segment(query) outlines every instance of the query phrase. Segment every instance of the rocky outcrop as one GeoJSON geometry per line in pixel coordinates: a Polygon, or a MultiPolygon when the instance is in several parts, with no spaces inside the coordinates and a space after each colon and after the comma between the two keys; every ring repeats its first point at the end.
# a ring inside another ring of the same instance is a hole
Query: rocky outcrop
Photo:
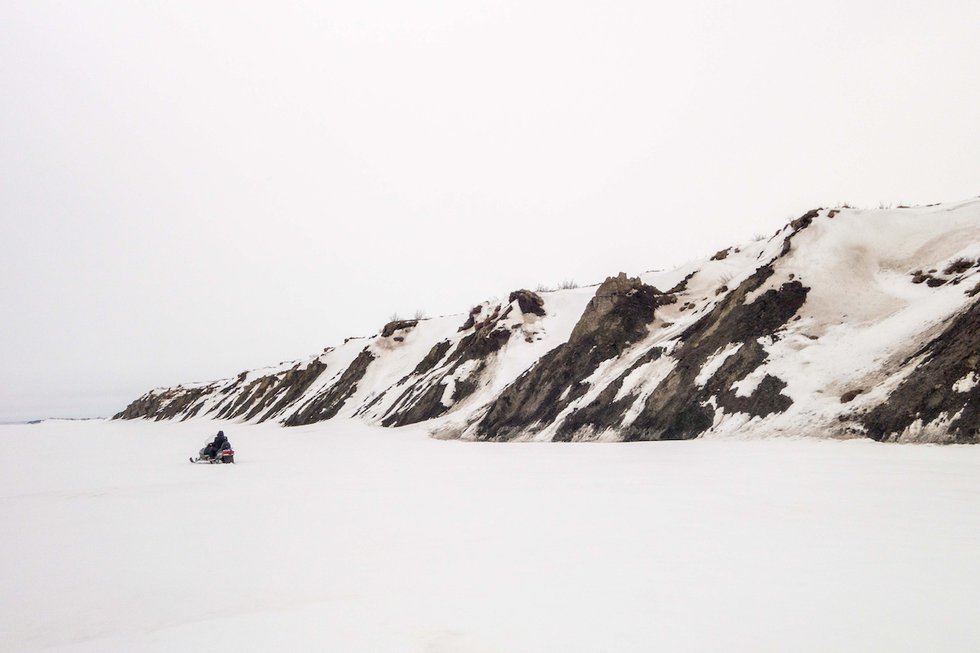
{"type": "MultiPolygon", "coordinates": [[[[461,332],[466,333],[447,357],[450,348],[437,344],[413,372],[413,382],[408,385],[384,416],[381,422],[383,426],[402,426],[428,420],[445,414],[452,405],[468,397],[476,387],[492,356],[507,344],[513,332],[506,322],[513,310],[513,303],[506,306],[497,306],[483,318],[478,318],[486,312],[474,309],[470,314],[461,332]],[[446,400],[445,393],[450,378],[453,382],[455,392],[446,400]],[[466,371],[465,378],[457,379],[462,369],[466,371]],[[436,368],[436,373],[426,374],[436,368]]],[[[511,302],[518,300],[520,296],[513,292],[511,302]]]]}
{"type": "Polygon", "coordinates": [[[217,414],[218,419],[240,419],[251,420],[256,418],[261,422],[281,414],[300,398],[303,394],[325,369],[325,365],[317,359],[306,365],[296,365],[287,372],[262,376],[247,384],[237,395],[237,400],[228,402],[218,407],[217,414]]]}
{"type": "Polygon", "coordinates": [[[592,402],[569,417],[559,428],[558,439],[568,440],[615,428],[624,440],[688,439],[698,436],[712,426],[717,409],[762,416],[785,410],[792,402],[780,392],[785,383],[767,375],[749,398],[737,396],[731,386],[765,363],[766,355],[758,342],[759,338],[772,335],[790,320],[805,300],[807,290],[797,281],[786,283],[778,290],[768,290],[752,303],[745,303],[745,296],[760,287],[773,273],[771,266],[761,267],[715,308],[681,335],[682,343],[673,354],[676,365],[649,396],[637,418],[623,427],[626,413],[639,397],[634,395],[619,396],[622,384],[638,367],[659,357],[663,350],[654,350],[625,372],[592,402]],[[702,386],[697,381],[709,358],[734,345],[739,347],[702,386]]]}
{"type": "Polygon", "coordinates": [[[387,338],[393,336],[397,331],[401,331],[413,328],[418,325],[418,320],[394,320],[384,325],[384,326],[380,335],[383,338],[387,338]]]}
{"type": "Polygon", "coordinates": [[[157,420],[174,419],[179,417],[186,419],[197,413],[194,407],[201,398],[213,390],[210,386],[195,388],[185,388],[179,386],[176,388],[163,390],[159,392],[151,392],[132,402],[122,411],[114,415],[113,419],[128,419],[151,418],[157,420]]]}
{"type": "Polygon", "coordinates": [[[476,430],[477,438],[503,440],[552,422],[571,402],[582,396],[588,387],[585,381],[602,362],[620,355],[626,347],[645,338],[657,307],[672,301],[672,297],[622,273],[616,277],[610,277],[600,286],[573,330],[568,342],[550,352],[506,390],[492,403],[476,430]]]}
{"type": "Polygon", "coordinates": [[[327,367],[319,360],[315,359],[307,363],[299,363],[284,371],[260,376],[250,381],[246,381],[248,373],[244,372],[227,384],[214,383],[189,388],[181,387],[150,392],[131,403],[126,409],[114,416],[114,419],[152,418],[158,420],[179,418],[186,419],[198,416],[207,408],[207,412],[219,419],[240,419],[261,422],[281,416],[302,396],[327,367]]]}
{"type": "Polygon", "coordinates": [[[769,375],[765,376],[749,397],[738,396],[731,386],[765,363],[766,355],[759,342],[760,338],[771,337],[793,317],[806,300],[807,290],[799,281],[787,282],[778,289],[767,290],[754,301],[746,304],[745,296],[760,286],[772,273],[771,267],[763,266],[717,307],[680,336],[683,342],[676,353],[677,365],[649,397],[640,415],[623,435],[628,440],[690,439],[711,427],[718,409],[761,417],[786,410],[792,401],[780,393],[786,382],[769,375]],[[710,358],[733,346],[738,346],[701,387],[696,381],[710,358]]]}
{"type": "Polygon", "coordinates": [[[512,304],[516,301],[522,313],[526,315],[534,315],[543,316],[546,314],[544,308],[544,302],[540,295],[526,289],[523,289],[512,292],[509,296],[508,302],[512,304]]]}
{"type": "Polygon", "coordinates": [[[978,443],[980,439],[980,335],[980,301],[977,301],[965,312],[954,318],[942,334],[917,351],[908,362],[915,366],[911,373],[884,402],[859,418],[866,430],[868,436],[876,440],[924,440],[953,443],[978,443]]]}
{"type": "Polygon", "coordinates": [[[376,359],[375,355],[366,347],[342,374],[339,380],[315,396],[296,412],[289,416],[284,423],[287,427],[308,424],[329,419],[335,416],[357,389],[357,384],[363,377],[369,365],[376,359]]]}
{"type": "Polygon", "coordinates": [[[452,346],[451,340],[443,340],[432,347],[428,353],[418,364],[412,371],[412,376],[423,376],[437,366],[452,346]]]}

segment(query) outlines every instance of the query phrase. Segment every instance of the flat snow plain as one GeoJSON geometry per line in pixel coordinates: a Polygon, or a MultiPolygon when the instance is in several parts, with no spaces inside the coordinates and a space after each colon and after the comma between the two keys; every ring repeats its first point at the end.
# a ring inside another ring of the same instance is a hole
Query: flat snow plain
{"type": "Polygon", "coordinates": [[[433,440],[417,429],[382,430],[347,421],[292,429],[195,421],[176,423],[49,421],[39,425],[0,426],[0,651],[337,651],[396,652],[843,651],[980,651],[980,447],[938,447],[791,439],[610,444],[491,444],[433,440]],[[186,459],[221,427],[238,450],[238,465],[190,465],[186,459]]]}

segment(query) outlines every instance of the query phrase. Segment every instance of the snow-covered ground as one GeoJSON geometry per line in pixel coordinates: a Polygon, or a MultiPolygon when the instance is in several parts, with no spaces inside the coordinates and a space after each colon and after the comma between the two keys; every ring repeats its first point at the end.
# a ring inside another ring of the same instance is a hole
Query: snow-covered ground
{"type": "Polygon", "coordinates": [[[294,428],[192,422],[62,422],[0,427],[0,651],[395,651],[399,652],[842,651],[980,651],[980,447],[895,445],[803,439],[719,440],[622,444],[493,444],[433,440],[421,428],[383,430],[344,420],[294,428]],[[239,451],[235,466],[190,465],[186,460],[220,427],[239,451]]]}

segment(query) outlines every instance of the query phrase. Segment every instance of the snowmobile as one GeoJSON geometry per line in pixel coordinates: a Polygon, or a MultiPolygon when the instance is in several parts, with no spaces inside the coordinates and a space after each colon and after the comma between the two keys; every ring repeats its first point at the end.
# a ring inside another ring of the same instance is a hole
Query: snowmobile
{"type": "Polygon", "coordinates": [[[210,464],[227,463],[234,463],[234,455],[235,453],[230,444],[226,441],[223,445],[222,449],[213,455],[209,455],[207,443],[199,452],[198,456],[189,458],[190,462],[195,463],[206,463],[210,464]]]}

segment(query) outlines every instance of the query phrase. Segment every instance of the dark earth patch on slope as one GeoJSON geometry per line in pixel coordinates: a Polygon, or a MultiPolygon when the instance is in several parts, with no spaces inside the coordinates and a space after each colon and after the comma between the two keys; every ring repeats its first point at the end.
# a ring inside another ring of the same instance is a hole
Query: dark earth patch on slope
{"type": "Polygon", "coordinates": [[[642,366],[660,358],[664,352],[662,347],[654,347],[642,356],[612,383],[602,390],[595,400],[584,407],[574,411],[562,422],[554,439],[556,441],[570,441],[578,434],[587,431],[591,433],[601,432],[607,428],[616,428],[621,424],[626,412],[636,399],[636,395],[628,394],[618,400],[615,399],[627,377],[642,366]]]}
{"type": "Polygon", "coordinates": [[[787,384],[775,377],[766,374],[749,397],[738,397],[730,387],[766,362],[767,355],[757,339],[774,334],[788,322],[804,303],[808,290],[798,281],[790,281],[778,289],[770,289],[746,306],[745,296],[761,287],[774,273],[773,262],[790,251],[793,237],[812,223],[819,211],[813,209],[790,223],[780,254],[768,264],[761,266],[709,312],[681,334],[682,344],[672,353],[677,362],[674,368],[649,396],[640,414],[632,424],[623,426],[623,420],[638,396],[630,394],[615,402],[615,397],[630,369],[588,405],[572,413],[559,427],[556,439],[579,439],[609,429],[616,429],[624,440],[690,439],[698,436],[713,425],[716,410],[708,403],[713,396],[717,406],[729,413],[739,412],[761,417],[786,410],[793,402],[780,392],[787,384]],[[708,358],[735,343],[743,343],[737,351],[729,356],[702,388],[695,381],[708,358]]]}
{"type": "Polygon", "coordinates": [[[885,401],[860,418],[869,437],[879,441],[894,439],[920,418],[925,425],[945,414],[948,418],[958,415],[946,428],[950,443],[980,443],[980,383],[963,393],[952,390],[955,383],[972,373],[980,375],[980,300],[965,311],[953,319],[943,333],[919,350],[913,357],[926,356],[913,371],[885,401]]]}
{"type": "Polygon", "coordinates": [[[418,324],[418,320],[394,320],[385,324],[380,335],[383,339],[392,336],[396,331],[414,328],[418,324]]]}
{"type": "Polygon", "coordinates": [[[363,377],[372,361],[377,357],[366,346],[343,373],[338,381],[322,391],[298,411],[289,416],[283,423],[287,426],[294,426],[310,424],[332,418],[337,414],[344,404],[357,390],[357,385],[363,377]]]}
{"type": "Polygon", "coordinates": [[[451,397],[453,403],[461,401],[474,392],[478,386],[478,380],[486,369],[488,360],[509,342],[513,331],[502,324],[511,315],[515,300],[522,313],[543,314],[543,299],[535,293],[523,289],[510,294],[510,304],[503,308],[498,306],[482,320],[477,321],[483,307],[478,306],[471,310],[465,322],[458,331],[474,330],[463,337],[435,375],[425,376],[429,371],[438,368],[443,357],[450,347],[449,341],[436,345],[416,368],[413,373],[418,379],[404,391],[388,410],[381,422],[383,426],[401,426],[415,423],[440,416],[448,411],[449,407],[442,402],[446,386],[444,381],[455,374],[460,367],[470,361],[476,361],[475,367],[464,380],[457,380],[451,397]]]}
{"type": "Polygon", "coordinates": [[[204,398],[214,391],[214,385],[197,388],[189,388],[178,387],[156,392],[150,392],[132,402],[122,411],[113,416],[113,419],[128,419],[152,418],[156,420],[173,419],[182,415],[193,407],[195,403],[204,398]]]}
{"type": "Polygon", "coordinates": [[[586,392],[588,385],[583,381],[592,374],[601,362],[619,356],[630,345],[644,338],[648,333],[647,325],[653,321],[656,307],[675,300],[657,289],[622,274],[606,279],[599,287],[573,330],[568,342],[549,352],[505,390],[490,406],[486,414],[477,425],[476,434],[480,439],[507,440],[537,423],[548,424],[570,403],[586,392]]]}
{"type": "Polygon", "coordinates": [[[544,302],[540,295],[525,289],[514,291],[509,295],[508,303],[518,302],[518,305],[522,313],[526,315],[532,314],[542,316],[546,314],[544,308],[544,302]]]}
{"type": "Polygon", "coordinates": [[[420,376],[434,369],[448,351],[452,343],[448,340],[443,340],[432,347],[425,357],[420,361],[414,369],[411,374],[420,376]]]}
{"type": "Polygon", "coordinates": [[[238,392],[235,399],[217,406],[213,411],[219,419],[229,419],[242,418],[246,421],[254,418],[266,410],[260,421],[264,421],[286,409],[305,392],[327,367],[318,358],[303,367],[300,363],[288,371],[259,377],[248,384],[238,392]]]}
{"type": "Polygon", "coordinates": [[[217,414],[218,419],[233,419],[243,415],[253,407],[257,401],[261,401],[277,385],[277,375],[266,375],[255,379],[243,386],[234,396],[232,400],[224,404],[217,414]]]}
{"type": "MultiPolygon", "coordinates": [[[[295,402],[299,400],[327,367],[324,363],[317,359],[308,364],[303,370],[296,366],[283,376],[274,392],[270,396],[270,400],[276,396],[281,395],[279,400],[261,417],[260,422],[265,421],[280,414],[286,410],[295,402]]],[[[265,401],[262,406],[250,411],[247,420],[257,415],[269,401],[265,401]]]]}
{"type": "Polygon", "coordinates": [[[808,291],[797,280],[761,294],[753,303],[745,305],[745,296],[759,288],[773,273],[773,268],[768,265],[761,267],[714,308],[681,335],[682,343],[673,354],[677,364],[648,398],[641,413],[631,425],[622,426],[623,419],[637,397],[631,394],[617,401],[613,400],[631,368],[587,406],[572,413],[559,428],[557,439],[571,440],[609,429],[616,429],[625,440],[687,439],[696,437],[712,426],[716,410],[706,403],[714,395],[717,405],[729,412],[741,412],[759,416],[785,411],[792,401],[780,393],[786,383],[767,374],[750,397],[738,397],[731,389],[732,384],[744,378],[766,360],[766,354],[757,339],[774,333],[788,322],[804,302],[808,291]],[[711,356],[736,343],[743,343],[739,350],[729,356],[702,388],[694,381],[711,356]]]}
{"type": "Polygon", "coordinates": [[[712,427],[716,411],[708,402],[713,395],[718,406],[729,412],[739,412],[761,417],[786,410],[793,402],[780,392],[785,386],[785,382],[768,375],[758,385],[750,397],[738,397],[730,387],[765,362],[767,356],[757,339],[774,334],[789,321],[804,303],[809,289],[797,281],[785,282],[780,288],[767,290],[749,304],[744,304],[746,295],[760,287],[774,272],[769,264],[760,268],[712,310],[682,334],[683,344],[673,353],[678,362],[675,367],[651,394],[639,416],[621,435],[628,440],[691,439],[712,427]],[[702,388],[695,380],[708,359],[730,345],[739,343],[743,346],[729,356],[702,388]]]}

